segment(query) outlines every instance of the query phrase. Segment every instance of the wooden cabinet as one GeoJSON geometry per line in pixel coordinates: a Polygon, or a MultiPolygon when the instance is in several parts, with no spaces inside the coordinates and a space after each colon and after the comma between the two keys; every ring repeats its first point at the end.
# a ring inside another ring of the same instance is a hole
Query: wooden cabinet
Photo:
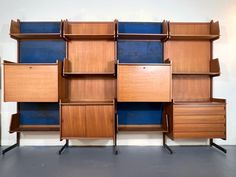
{"type": "Polygon", "coordinates": [[[101,105],[99,105],[99,103],[80,102],[82,103],[61,103],[61,138],[113,138],[114,134],[114,128],[115,124],[114,119],[114,106],[112,102],[101,103],[101,105]]]}
{"type": "Polygon", "coordinates": [[[118,78],[117,76],[118,83],[117,92],[118,90],[118,101],[121,102],[170,102],[171,100],[171,65],[169,64],[118,64],[118,78]]]}
{"type": "Polygon", "coordinates": [[[4,101],[13,102],[58,102],[59,92],[59,87],[60,77],[59,75],[61,67],[60,68],[61,64],[57,63],[58,64],[32,64],[12,63],[4,62],[4,101]]]}
{"type": "Polygon", "coordinates": [[[172,124],[169,135],[172,139],[179,138],[221,138],[226,139],[226,109],[224,100],[221,102],[204,102],[186,103],[188,102],[182,103],[174,103],[169,106],[169,115],[171,119],[172,124]],[[173,110],[172,115],[170,110],[173,110]]]}

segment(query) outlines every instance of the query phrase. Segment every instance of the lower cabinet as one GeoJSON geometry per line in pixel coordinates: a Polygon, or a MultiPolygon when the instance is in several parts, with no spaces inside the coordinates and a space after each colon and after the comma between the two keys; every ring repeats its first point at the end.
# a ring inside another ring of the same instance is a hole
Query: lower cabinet
{"type": "Polygon", "coordinates": [[[65,139],[68,138],[113,138],[114,134],[114,125],[115,127],[114,118],[114,105],[87,105],[65,104],[61,104],[61,138],[65,139]]]}
{"type": "Polygon", "coordinates": [[[225,103],[221,102],[212,102],[200,103],[194,102],[196,103],[186,103],[188,104],[180,103],[176,103],[170,104],[166,107],[166,111],[167,111],[170,118],[170,130],[169,137],[173,139],[178,138],[219,138],[226,139],[226,110],[225,103]]]}

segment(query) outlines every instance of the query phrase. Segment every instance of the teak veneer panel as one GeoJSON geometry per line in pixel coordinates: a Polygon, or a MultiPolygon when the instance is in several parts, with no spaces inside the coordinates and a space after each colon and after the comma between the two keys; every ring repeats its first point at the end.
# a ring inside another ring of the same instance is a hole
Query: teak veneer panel
{"type": "Polygon", "coordinates": [[[89,137],[113,137],[114,131],[114,109],[113,105],[98,105],[100,106],[92,105],[88,105],[90,106],[86,106],[86,135],[89,137]]]}
{"type": "Polygon", "coordinates": [[[164,58],[169,58],[172,62],[172,66],[173,72],[209,72],[210,70],[211,47],[211,43],[208,41],[168,41],[164,43],[164,58]]]}
{"type": "Polygon", "coordinates": [[[178,101],[209,101],[211,96],[211,90],[210,81],[210,77],[208,76],[201,76],[203,75],[197,76],[193,75],[189,76],[181,75],[174,75],[173,78],[173,100],[178,101]]]}
{"type": "Polygon", "coordinates": [[[213,132],[212,130],[212,132],[206,131],[205,132],[203,131],[201,132],[178,132],[174,133],[174,138],[225,138],[226,136],[225,132],[223,131],[217,131],[213,132]]]}
{"type": "Polygon", "coordinates": [[[171,65],[166,66],[162,66],[158,65],[154,66],[148,65],[127,65],[121,64],[123,65],[118,65],[118,79],[117,77],[118,85],[118,101],[123,102],[169,102],[171,99],[171,65]]]}
{"type": "Polygon", "coordinates": [[[92,100],[104,100],[109,99],[111,100],[115,98],[116,92],[116,85],[115,78],[110,76],[82,76],[78,77],[68,77],[67,80],[68,84],[67,85],[68,96],[69,100],[73,101],[82,100],[87,100],[85,99],[92,100]]]}
{"type": "Polygon", "coordinates": [[[87,35],[114,35],[115,33],[115,26],[114,22],[70,22],[66,21],[65,24],[65,34],[70,34],[87,35]]]}
{"type": "Polygon", "coordinates": [[[85,115],[86,107],[84,106],[61,106],[61,136],[64,137],[84,137],[86,134],[86,124],[85,115]]]}
{"type": "Polygon", "coordinates": [[[92,72],[96,73],[103,72],[113,72],[114,74],[115,54],[115,42],[113,41],[99,40],[90,40],[88,41],[69,41],[67,45],[68,45],[68,55],[69,65],[68,70],[71,72],[88,72],[92,73],[92,72]]]}
{"type": "Polygon", "coordinates": [[[4,101],[23,102],[58,102],[58,90],[59,92],[58,85],[58,64],[53,65],[53,64],[49,65],[45,64],[44,65],[26,64],[4,64],[4,101]]]}

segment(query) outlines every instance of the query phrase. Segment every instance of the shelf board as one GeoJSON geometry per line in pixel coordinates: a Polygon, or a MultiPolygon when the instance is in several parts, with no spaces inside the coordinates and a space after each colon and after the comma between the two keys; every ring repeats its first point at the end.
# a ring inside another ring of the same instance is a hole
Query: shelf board
{"type": "Polygon", "coordinates": [[[221,74],[218,72],[172,72],[173,75],[202,75],[217,76],[221,74]]]}
{"type": "Polygon", "coordinates": [[[13,131],[17,132],[30,131],[58,131],[60,130],[60,126],[58,125],[21,125],[13,131]]]}
{"type": "Polygon", "coordinates": [[[65,38],[70,40],[74,39],[81,40],[110,40],[115,39],[115,34],[64,34],[64,36],[65,38]]]}
{"type": "Polygon", "coordinates": [[[171,64],[169,63],[116,63],[119,65],[132,65],[130,66],[134,65],[145,66],[147,65],[148,66],[171,66],[171,64]]]}
{"type": "Polygon", "coordinates": [[[62,74],[67,75],[113,75],[116,73],[112,72],[65,72],[62,74]]]}
{"type": "Polygon", "coordinates": [[[169,39],[172,40],[215,40],[219,38],[219,35],[209,35],[211,34],[205,35],[196,35],[194,34],[190,35],[192,34],[185,35],[181,34],[181,35],[174,34],[170,34],[169,39]]]}
{"type": "Polygon", "coordinates": [[[61,105],[112,105],[114,104],[114,100],[70,100],[67,102],[61,102],[61,105]]]}
{"type": "Polygon", "coordinates": [[[142,40],[163,40],[167,39],[167,34],[153,34],[137,33],[118,33],[118,39],[127,39],[142,40]]]}
{"type": "Polygon", "coordinates": [[[10,36],[15,39],[62,39],[60,33],[11,33],[10,36]]]}
{"type": "Polygon", "coordinates": [[[161,126],[163,125],[118,125],[118,130],[121,131],[156,131],[163,132],[167,132],[167,130],[163,130],[165,129],[161,126]]]}

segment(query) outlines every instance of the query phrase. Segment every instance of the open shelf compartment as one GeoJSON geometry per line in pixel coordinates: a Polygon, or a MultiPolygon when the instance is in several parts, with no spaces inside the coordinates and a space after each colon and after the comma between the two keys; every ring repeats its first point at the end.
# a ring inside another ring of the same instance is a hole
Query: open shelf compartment
{"type": "Polygon", "coordinates": [[[114,40],[115,38],[115,28],[116,24],[114,20],[114,22],[74,22],[66,20],[64,22],[64,28],[63,35],[65,39],[70,40],[74,39],[75,40],[114,40]]]}
{"type": "Polygon", "coordinates": [[[13,114],[11,118],[10,127],[9,132],[12,133],[16,132],[33,131],[59,131],[60,126],[58,125],[21,125],[20,122],[20,114],[13,114]]]}
{"type": "Polygon", "coordinates": [[[122,39],[135,40],[160,40],[162,41],[167,39],[168,35],[168,26],[166,21],[161,22],[163,23],[155,22],[118,22],[117,28],[117,32],[118,40],[122,39]]]}
{"type": "Polygon", "coordinates": [[[22,22],[19,20],[15,21],[13,20],[11,21],[10,32],[10,36],[15,39],[19,40],[24,39],[61,39],[62,33],[62,21],[60,22],[22,22]]]}
{"type": "Polygon", "coordinates": [[[219,38],[220,34],[219,26],[219,22],[218,21],[214,22],[215,21],[209,21],[211,22],[201,23],[197,23],[191,22],[193,23],[177,22],[169,22],[169,39],[172,40],[215,40],[219,38]]]}

